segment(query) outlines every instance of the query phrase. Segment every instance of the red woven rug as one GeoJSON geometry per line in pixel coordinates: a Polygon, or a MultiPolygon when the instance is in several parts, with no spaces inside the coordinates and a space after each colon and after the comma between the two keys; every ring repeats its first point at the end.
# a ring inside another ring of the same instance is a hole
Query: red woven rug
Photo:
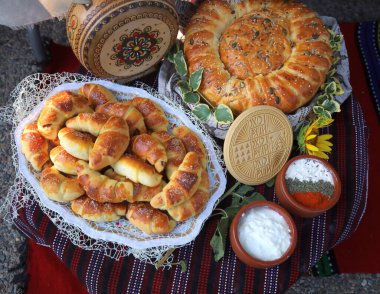
{"type": "MultiPolygon", "coordinates": [[[[376,155],[376,151],[380,149],[380,140],[375,138],[380,134],[375,105],[372,100],[365,68],[363,63],[356,36],[357,24],[343,24],[341,27],[344,34],[350,60],[351,76],[351,83],[354,90],[354,94],[360,102],[369,128],[369,156],[370,160],[369,173],[369,199],[366,213],[360,226],[353,236],[334,249],[340,273],[356,273],[360,272],[371,273],[380,272],[380,256],[376,253],[380,246],[380,235],[373,230],[373,225],[378,223],[376,214],[380,209],[380,200],[375,190],[375,181],[380,178],[380,172],[375,170],[380,164],[380,157],[376,155]]],[[[60,294],[73,293],[86,293],[85,289],[56,256],[52,250],[29,241],[28,269],[29,279],[27,293],[56,293],[60,294]]],[[[70,48],[51,44],[51,50],[52,58],[50,63],[46,66],[45,71],[50,73],[66,71],[71,72],[81,71],[80,65],[73,54],[70,48]]]]}

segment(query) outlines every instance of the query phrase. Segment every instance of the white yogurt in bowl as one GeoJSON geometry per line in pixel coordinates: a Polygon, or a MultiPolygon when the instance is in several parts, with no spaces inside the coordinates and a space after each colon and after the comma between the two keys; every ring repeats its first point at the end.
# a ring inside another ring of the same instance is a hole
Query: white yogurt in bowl
{"type": "Polygon", "coordinates": [[[291,245],[291,231],[289,226],[284,217],[274,210],[266,206],[255,207],[242,214],[238,226],[238,238],[240,243],[244,249],[250,256],[263,261],[271,261],[276,260],[282,257],[291,245]]]}

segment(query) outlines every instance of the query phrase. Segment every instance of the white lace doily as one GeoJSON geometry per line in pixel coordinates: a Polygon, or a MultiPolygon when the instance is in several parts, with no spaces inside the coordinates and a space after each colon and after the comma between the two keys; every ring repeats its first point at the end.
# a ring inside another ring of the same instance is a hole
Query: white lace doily
{"type": "Polygon", "coordinates": [[[63,204],[52,201],[45,196],[38,182],[38,174],[32,170],[21,151],[21,134],[26,124],[37,119],[45,100],[52,95],[63,90],[77,91],[86,82],[95,80],[95,78],[74,74],[65,73],[63,74],[35,74],[24,79],[11,94],[15,99],[13,106],[14,110],[12,118],[13,124],[14,141],[12,143],[14,165],[18,172],[15,181],[8,194],[6,206],[11,214],[7,215],[12,219],[16,218],[18,208],[26,206],[34,201],[38,202],[43,210],[62,233],[66,234],[74,244],[84,249],[103,250],[111,257],[118,258],[130,254],[148,262],[153,262],[161,257],[165,251],[170,248],[182,246],[194,240],[202,228],[204,222],[210,216],[216,202],[225,190],[226,181],[220,149],[196,118],[188,111],[177,105],[173,104],[170,100],[144,84],[139,84],[139,88],[128,87],[112,83],[108,81],[96,80],[96,82],[114,91],[118,99],[129,99],[136,96],[146,97],[151,99],[162,107],[167,115],[170,123],[170,128],[176,125],[185,125],[198,134],[208,150],[209,160],[207,167],[210,180],[211,196],[209,201],[203,212],[197,216],[177,225],[174,231],[165,235],[147,235],[132,225],[125,219],[107,223],[97,223],[85,220],[73,213],[68,204],[63,204]]]}

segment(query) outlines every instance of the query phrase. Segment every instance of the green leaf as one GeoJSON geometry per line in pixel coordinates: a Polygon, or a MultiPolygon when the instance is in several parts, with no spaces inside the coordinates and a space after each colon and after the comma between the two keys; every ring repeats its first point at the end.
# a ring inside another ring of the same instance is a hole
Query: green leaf
{"type": "Polygon", "coordinates": [[[230,108],[227,106],[223,104],[219,104],[215,110],[215,118],[217,122],[225,124],[229,124],[233,122],[234,119],[233,114],[230,108]]]}
{"type": "Polygon", "coordinates": [[[232,220],[238,212],[240,210],[241,206],[230,206],[228,207],[224,210],[229,217],[231,221],[232,220]]]}
{"type": "Polygon", "coordinates": [[[323,107],[319,106],[314,106],[313,109],[314,113],[318,115],[320,117],[331,118],[331,113],[324,109],[323,107]]]}
{"type": "Polygon", "coordinates": [[[246,185],[242,185],[234,192],[240,195],[244,195],[249,192],[253,191],[256,189],[252,186],[246,185]]]}
{"type": "Polygon", "coordinates": [[[184,54],[182,50],[179,50],[174,56],[174,62],[175,68],[178,74],[182,76],[186,76],[187,74],[187,67],[186,62],[184,56],[184,54]]]}
{"type": "Polygon", "coordinates": [[[322,104],[321,106],[327,111],[331,113],[338,112],[340,112],[340,105],[337,101],[333,100],[325,100],[322,104]]]}
{"type": "Polygon", "coordinates": [[[332,82],[328,84],[325,88],[326,89],[324,89],[327,94],[332,94],[336,93],[337,89],[336,84],[333,80],[332,82]]]}
{"type": "Polygon", "coordinates": [[[187,271],[187,264],[185,260],[181,260],[180,262],[179,260],[179,265],[181,268],[181,272],[183,273],[187,271]]]}
{"type": "Polygon", "coordinates": [[[277,178],[274,177],[265,183],[268,188],[270,188],[274,186],[275,180],[277,178]]]}
{"type": "Polygon", "coordinates": [[[186,82],[182,80],[180,80],[177,84],[179,87],[183,98],[186,93],[190,92],[190,88],[187,82],[186,82]]]}
{"type": "Polygon", "coordinates": [[[222,217],[219,222],[216,229],[215,233],[212,238],[210,242],[210,244],[213,250],[214,254],[214,258],[216,262],[220,260],[223,257],[225,252],[226,238],[229,226],[229,218],[227,217],[222,217]]]}
{"type": "Polygon", "coordinates": [[[200,97],[198,93],[190,92],[189,92],[184,95],[183,100],[187,103],[191,104],[195,104],[199,102],[200,101],[200,97]]]}
{"type": "Polygon", "coordinates": [[[170,50],[167,55],[167,59],[172,63],[174,63],[174,56],[177,52],[179,49],[178,43],[177,43],[175,44],[174,44],[170,50]]]}
{"type": "Polygon", "coordinates": [[[305,145],[305,134],[310,125],[310,123],[307,123],[307,124],[301,127],[298,133],[297,138],[297,142],[301,153],[305,153],[306,152],[305,145]]]}
{"type": "Polygon", "coordinates": [[[204,122],[206,121],[210,118],[211,114],[211,112],[209,106],[203,103],[200,103],[196,105],[192,111],[200,120],[204,122]]]}
{"type": "Polygon", "coordinates": [[[259,200],[265,200],[265,197],[261,195],[261,194],[257,192],[254,192],[249,196],[240,195],[236,193],[232,193],[232,202],[231,206],[238,206],[240,207],[246,204],[248,204],[254,201],[259,200]]]}
{"type": "Polygon", "coordinates": [[[199,88],[202,80],[203,70],[205,69],[201,68],[191,74],[189,80],[189,84],[191,88],[193,91],[197,91],[199,88]]]}
{"type": "Polygon", "coordinates": [[[342,88],[340,83],[337,78],[333,77],[334,82],[336,83],[336,87],[337,89],[335,94],[338,95],[340,95],[344,93],[344,92],[343,88],[342,88]]]}

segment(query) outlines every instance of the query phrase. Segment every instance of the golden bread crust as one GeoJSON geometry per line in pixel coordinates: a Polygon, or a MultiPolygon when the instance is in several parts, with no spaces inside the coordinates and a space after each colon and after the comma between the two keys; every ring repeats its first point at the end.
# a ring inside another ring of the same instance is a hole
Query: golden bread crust
{"type": "Polygon", "coordinates": [[[290,1],[255,1],[251,0],[242,1],[238,4],[229,4],[220,0],[211,0],[203,2],[187,27],[184,51],[190,74],[200,68],[204,68],[203,78],[199,91],[213,105],[224,104],[228,105],[236,115],[250,107],[258,105],[268,105],[276,107],[287,113],[293,112],[310,101],[324,81],[327,73],[332,63],[332,50],[329,43],[329,33],[318,16],[304,5],[290,1]]]}

